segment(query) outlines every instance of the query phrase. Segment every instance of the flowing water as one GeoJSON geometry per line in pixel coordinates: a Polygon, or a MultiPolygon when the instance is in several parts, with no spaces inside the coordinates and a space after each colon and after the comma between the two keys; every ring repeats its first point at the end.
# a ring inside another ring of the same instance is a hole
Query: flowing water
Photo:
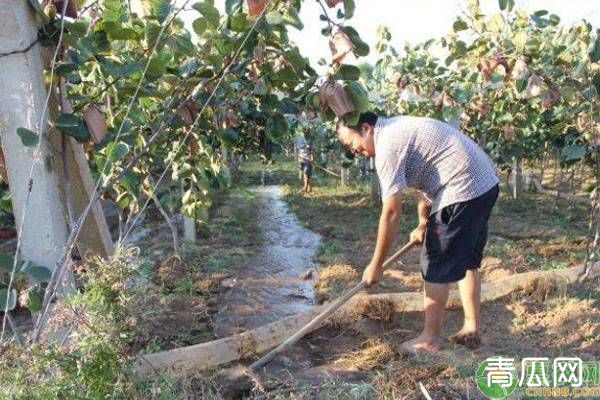
{"type": "Polygon", "coordinates": [[[246,265],[229,284],[231,287],[222,300],[223,307],[213,317],[215,333],[219,338],[257,327],[305,310],[314,306],[313,281],[302,276],[313,267],[313,258],[320,240],[319,235],[301,226],[298,220],[281,199],[282,194],[280,186],[263,186],[252,189],[256,197],[253,205],[257,210],[262,244],[246,265]]]}

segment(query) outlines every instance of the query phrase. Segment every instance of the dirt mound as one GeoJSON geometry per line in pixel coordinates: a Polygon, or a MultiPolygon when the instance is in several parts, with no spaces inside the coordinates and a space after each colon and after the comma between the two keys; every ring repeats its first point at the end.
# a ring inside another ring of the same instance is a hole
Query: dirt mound
{"type": "Polygon", "coordinates": [[[152,280],[157,285],[171,290],[176,288],[177,281],[186,275],[186,267],[179,256],[170,256],[170,257],[160,260],[156,264],[152,280]]]}
{"type": "Polygon", "coordinates": [[[199,296],[177,293],[166,296],[156,288],[146,287],[143,294],[138,295],[131,305],[130,313],[134,316],[131,322],[136,338],[134,348],[140,349],[153,342],[162,344],[161,348],[166,349],[213,339],[210,326],[210,315],[212,311],[203,298],[199,296]]]}

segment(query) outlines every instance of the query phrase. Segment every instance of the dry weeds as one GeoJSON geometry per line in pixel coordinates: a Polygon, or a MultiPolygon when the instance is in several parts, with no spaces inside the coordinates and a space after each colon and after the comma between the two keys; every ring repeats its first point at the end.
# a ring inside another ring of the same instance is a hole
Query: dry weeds
{"type": "Polygon", "coordinates": [[[389,343],[377,338],[372,338],[364,342],[359,350],[342,355],[334,364],[346,368],[352,368],[362,370],[371,370],[378,367],[382,367],[387,362],[391,360],[397,353],[393,346],[389,343]]]}
{"type": "Polygon", "coordinates": [[[334,299],[344,292],[343,291],[350,287],[355,285],[358,281],[358,274],[354,268],[347,264],[335,264],[318,270],[318,279],[314,284],[315,289],[316,299],[318,303],[334,299]]]}
{"type": "Polygon", "coordinates": [[[365,298],[360,300],[357,305],[355,310],[356,314],[371,319],[386,322],[391,322],[395,311],[395,306],[392,301],[383,299],[369,299],[365,298]]]}

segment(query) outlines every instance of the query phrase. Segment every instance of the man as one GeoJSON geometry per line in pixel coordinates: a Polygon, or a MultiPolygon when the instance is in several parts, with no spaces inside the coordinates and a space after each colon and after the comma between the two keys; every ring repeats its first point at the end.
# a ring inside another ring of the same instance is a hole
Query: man
{"type": "Polygon", "coordinates": [[[498,180],[493,162],[477,144],[460,131],[443,122],[427,118],[408,116],[384,118],[369,112],[361,115],[358,127],[349,127],[339,122],[337,131],[340,142],[354,153],[370,157],[374,156],[382,194],[382,207],[375,250],[371,261],[361,278],[367,287],[382,279],[382,265],[398,229],[401,210],[402,190],[411,186],[419,191],[418,208],[419,225],[410,235],[410,239],[423,244],[420,260],[424,285],[425,327],[419,336],[402,344],[402,350],[407,353],[427,352],[434,353],[442,348],[441,330],[450,283],[458,282],[464,313],[464,324],[461,330],[451,337],[452,341],[470,346],[479,344],[479,323],[481,278],[478,270],[487,238],[487,221],[498,194],[498,180]]]}
{"type": "Polygon", "coordinates": [[[312,193],[312,184],[311,180],[312,176],[312,164],[313,160],[312,147],[306,139],[306,133],[305,135],[305,139],[303,143],[299,146],[298,151],[298,158],[300,166],[300,170],[302,171],[303,183],[304,183],[303,192],[306,193],[312,193]]]}

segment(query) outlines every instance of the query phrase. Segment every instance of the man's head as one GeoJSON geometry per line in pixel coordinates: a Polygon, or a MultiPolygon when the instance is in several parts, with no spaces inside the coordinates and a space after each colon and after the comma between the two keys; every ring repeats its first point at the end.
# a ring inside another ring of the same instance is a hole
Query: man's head
{"type": "Polygon", "coordinates": [[[359,154],[367,157],[371,157],[375,155],[374,135],[374,129],[378,118],[377,115],[371,112],[367,112],[360,115],[358,125],[354,127],[347,126],[341,121],[338,122],[337,129],[337,135],[339,140],[348,150],[354,154],[359,154]]]}

